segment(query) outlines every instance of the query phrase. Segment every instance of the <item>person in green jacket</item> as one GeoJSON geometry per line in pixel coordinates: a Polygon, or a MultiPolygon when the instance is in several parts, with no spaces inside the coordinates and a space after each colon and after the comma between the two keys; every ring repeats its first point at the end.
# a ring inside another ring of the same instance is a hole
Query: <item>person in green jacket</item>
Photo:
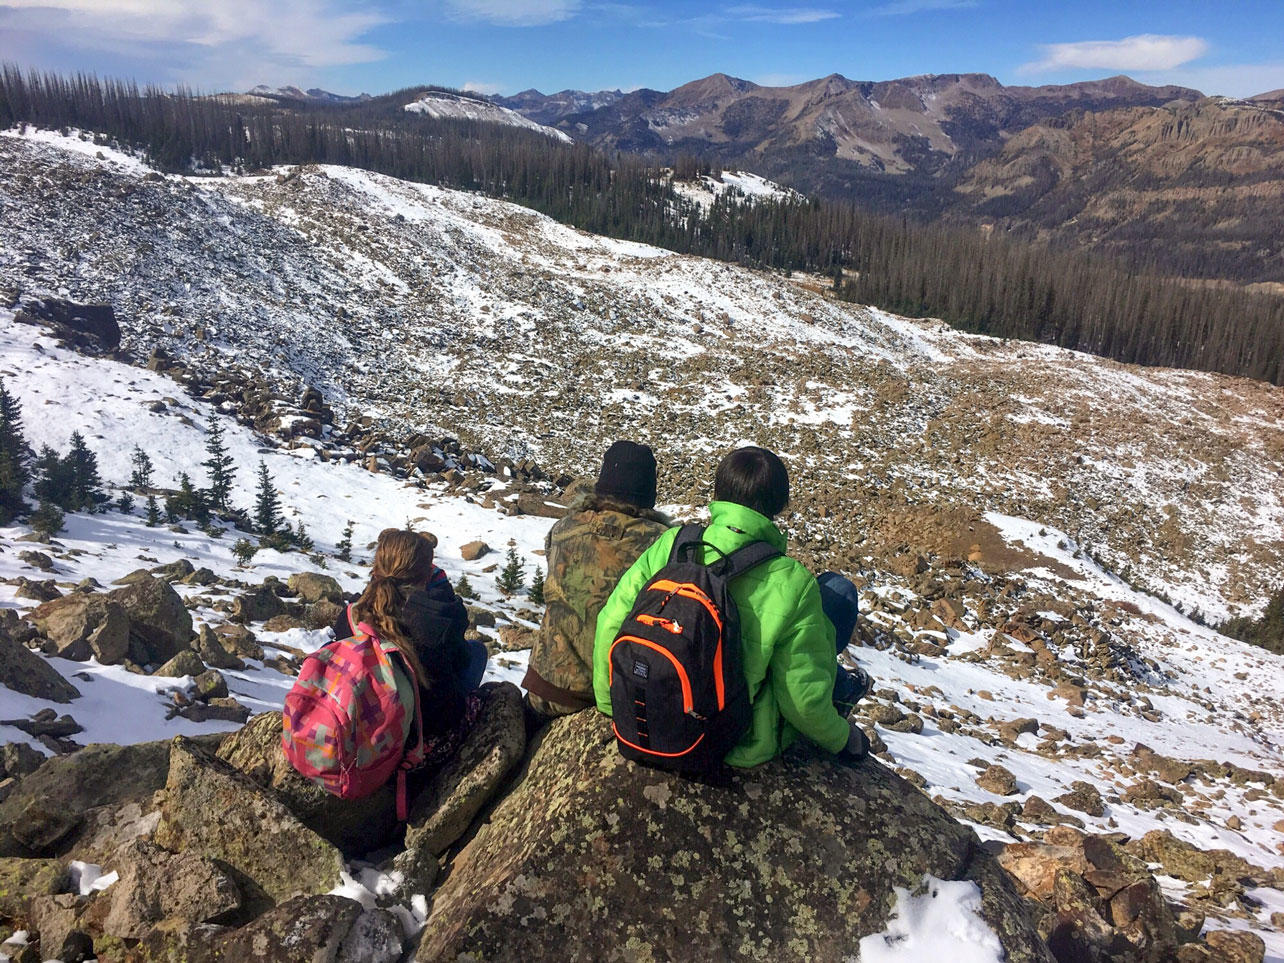
{"type": "MultiPolygon", "coordinates": [[[[730,766],[751,767],[772,759],[801,734],[825,750],[858,759],[868,754],[868,743],[860,728],[840,714],[833,701],[837,669],[834,627],[823,611],[817,580],[797,561],[782,554],[731,581],[729,590],[739,612],[744,667],[752,704],[751,728],[724,759],[730,766]]],[[[785,551],[786,538],[772,521],[789,503],[788,473],[778,456],[762,448],[745,446],[724,457],[716,472],[710,523],[702,539],[726,554],[759,539],[785,551]]],[[[598,617],[594,643],[594,693],[598,710],[609,716],[612,712],[609,679],[609,650],[643,586],[667,563],[678,528],[667,530],[623,575],[598,617]]],[[[720,556],[707,547],[701,560],[707,564],[720,556]]]]}

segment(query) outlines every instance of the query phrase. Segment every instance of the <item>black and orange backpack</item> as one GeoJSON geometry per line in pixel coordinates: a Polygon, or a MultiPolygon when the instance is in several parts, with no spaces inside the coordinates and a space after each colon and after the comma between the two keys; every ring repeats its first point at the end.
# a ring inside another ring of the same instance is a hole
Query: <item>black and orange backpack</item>
{"type": "Polygon", "coordinates": [[[609,651],[609,680],[614,729],[621,753],[627,758],[649,766],[687,773],[706,773],[718,768],[749,727],[751,717],[750,698],[744,672],[738,611],[728,589],[731,580],[781,553],[766,542],[754,542],[726,555],[702,540],[704,528],[687,524],[677,532],[668,562],[645,584],[609,651]],[[707,566],[699,560],[699,550],[706,545],[722,556],[707,566]]]}

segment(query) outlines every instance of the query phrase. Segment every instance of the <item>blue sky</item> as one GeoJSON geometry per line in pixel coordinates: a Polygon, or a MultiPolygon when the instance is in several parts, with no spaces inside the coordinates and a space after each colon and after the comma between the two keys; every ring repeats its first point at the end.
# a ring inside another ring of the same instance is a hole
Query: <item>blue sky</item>
{"type": "Polygon", "coordinates": [[[424,82],[495,92],[649,87],[663,90],[720,71],[768,85],[797,83],[836,72],[857,80],[880,80],[923,73],[986,72],[1007,84],[1060,83],[1126,73],[1147,83],[1176,83],[1219,94],[1244,96],[1284,87],[1284,0],[1164,0],[903,0],[693,3],[668,0],[234,0],[0,0],[0,59],[38,68],[83,70],[165,84],[184,83],[199,89],[246,89],[255,84],[319,86],[342,93],[380,92],[424,82]]]}

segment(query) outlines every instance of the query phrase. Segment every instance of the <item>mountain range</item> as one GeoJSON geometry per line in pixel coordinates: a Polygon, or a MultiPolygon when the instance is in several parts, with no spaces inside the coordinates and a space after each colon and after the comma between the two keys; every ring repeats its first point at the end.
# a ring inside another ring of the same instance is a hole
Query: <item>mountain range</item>
{"type": "Polygon", "coordinates": [[[789,87],[767,87],[720,73],[667,91],[523,93],[494,101],[600,148],[638,153],[669,161],[688,153],[752,171],[809,194],[854,200],[866,209],[976,225],[1106,252],[1137,265],[1193,277],[1284,283],[1284,253],[1276,227],[1284,214],[1284,93],[1276,91],[1240,102],[1177,86],[1151,87],[1122,76],[1091,82],[1039,87],[1006,86],[985,74],[928,75],[880,82],[854,81],[837,74],[789,87]]]}

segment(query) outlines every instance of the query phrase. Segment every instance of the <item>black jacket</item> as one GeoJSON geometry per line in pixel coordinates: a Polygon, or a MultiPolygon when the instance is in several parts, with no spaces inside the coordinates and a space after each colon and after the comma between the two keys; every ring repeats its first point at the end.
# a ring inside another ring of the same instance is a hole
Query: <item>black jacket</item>
{"type": "MultiPolygon", "coordinates": [[[[431,738],[452,730],[464,716],[466,691],[463,677],[468,663],[468,652],[464,637],[468,624],[467,610],[455,594],[447,578],[432,578],[426,588],[403,586],[399,588],[401,603],[397,619],[403,631],[412,642],[424,671],[420,693],[425,738],[431,738]]],[[[344,610],[333,628],[336,638],[348,638],[356,632],[344,610]]]]}

